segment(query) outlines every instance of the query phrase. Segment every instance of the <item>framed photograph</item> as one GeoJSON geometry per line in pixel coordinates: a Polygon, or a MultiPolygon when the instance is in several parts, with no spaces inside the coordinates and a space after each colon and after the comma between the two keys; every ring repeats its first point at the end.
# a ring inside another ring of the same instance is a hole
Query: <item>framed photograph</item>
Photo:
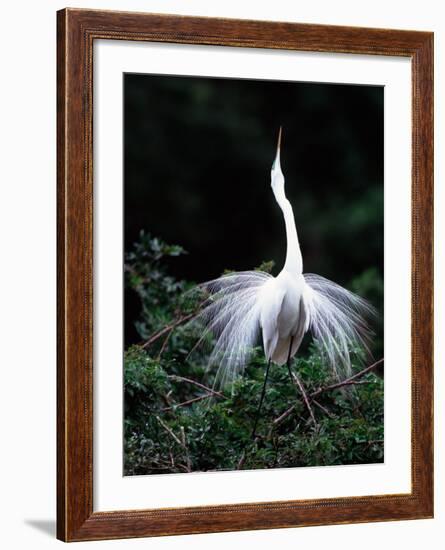
{"type": "Polygon", "coordinates": [[[69,9],[58,12],[58,499],[57,537],[63,541],[89,540],[424,518],[433,517],[433,249],[433,33],[423,32],[69,9]]]}

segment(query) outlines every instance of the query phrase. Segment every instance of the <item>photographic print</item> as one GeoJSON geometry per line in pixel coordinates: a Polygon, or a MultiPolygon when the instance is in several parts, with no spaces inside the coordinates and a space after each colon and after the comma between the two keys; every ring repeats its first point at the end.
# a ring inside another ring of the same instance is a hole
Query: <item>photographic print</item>
{"type": "Polygon", "coordinates": [[[57,13],[57,210],[58,214],[57,429],[57,538],[66,541],[92,540],[413,519],[433,517],[433,253],[433,32],[71,9],[57,13]]]}
{"type": "Polygon", "coordinates": [[[384,459],[383,303],[383,125],[384,87],[315,83],[128,74],[124,75],[124,333],[124,476],[137,475],[381,463],[384,459]]]}

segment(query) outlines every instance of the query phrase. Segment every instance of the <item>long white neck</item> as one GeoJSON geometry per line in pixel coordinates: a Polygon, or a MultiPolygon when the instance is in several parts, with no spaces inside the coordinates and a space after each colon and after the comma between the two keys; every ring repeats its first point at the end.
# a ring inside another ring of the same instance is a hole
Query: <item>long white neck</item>
{"type": "Polygon", "coordinates": [[[285,183],[284,176],[281,169],[280,158],[281,134],[281,126],[278,137],[277,151],[271,172],[271,185],[275,198],[283,213],[286,228],[287,246],[286,261],[283,269],[293,274],[298,275],[302,274],[303,270],[303,265],[302,256],[297,233],[293,211],[292,207],[285,194],[285,183]]]}
{"type": "Polygon", "coordinates": [[[286,259],[284,269],[294,274],[302,274],[303,270],[303,263],[301,251],[292,207],[287,198],[277,201],[283,213],[286,230],[287,248],[286,259]]]}

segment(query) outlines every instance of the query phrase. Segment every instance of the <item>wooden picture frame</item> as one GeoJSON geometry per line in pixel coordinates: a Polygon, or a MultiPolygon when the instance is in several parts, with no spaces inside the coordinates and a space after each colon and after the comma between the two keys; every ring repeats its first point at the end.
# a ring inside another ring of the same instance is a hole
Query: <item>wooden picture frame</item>
{"type": "Polygon", "coordinates": [[[190,17],[104,11],[65,9],[57,13],[57,79],[58,267],[58,301],[57,538],[66,541],[73,541],[292,527],[301,526],[426,518],[433,517],[433,156],[433,33],[425,32],[190,17]],[[92,122],[93,118],[92,78],[94,40],[148,41],[340,53],[408,57],[412,64],[412,380],[411,472],[412,488],[410,493],[194,507],[100,512],[93,512],[93,206],[92,122]]]}

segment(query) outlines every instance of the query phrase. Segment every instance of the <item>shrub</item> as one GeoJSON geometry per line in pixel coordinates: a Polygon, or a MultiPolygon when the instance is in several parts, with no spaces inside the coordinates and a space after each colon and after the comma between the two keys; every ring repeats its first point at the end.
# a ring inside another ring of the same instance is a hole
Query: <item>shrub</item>
{"type": "MultiPolygon", "coordinates": [[[[199,298],[184,299],[184,291],[195,286],[189,282],[176,280],[167,274],[165,259],[185,253],[182,247],[169,245],[142,232],[140,239],[125,257],[126,284],[140,297],[141,313],[135,324],[142,341],[126,350],[124,363],[125,431],[125,448],[124,471],[126,475],[199,471],[374,463],[383,461],[383,380],[371,371],[354,380],[352,384],[320,392],[316,397],[311,394],[338,382],[324,365],[315,347],[310,345],[292,361],[292,369],[297,374],[309,397],[310,408],[306,405],[296,384],[291,384],[286,366],[272,365],[255,439],[252,432],[263,384],[266,364],[261,347],[256,348],[243,376],[216,394],[212,390],[215,371],[206,367],[206,356],[201,347],[190,354],[197,340],[196,330],[186,322],[199,305],[199,298]]],[[[274,263],[266,263],[263,268],[272,269],[274,263]]],[[[364,366],[354,365],[354,371],[359,372],[364,366]]],[[[366,276],[367,285],[371,285],[369,272],[366,276]]]]}

